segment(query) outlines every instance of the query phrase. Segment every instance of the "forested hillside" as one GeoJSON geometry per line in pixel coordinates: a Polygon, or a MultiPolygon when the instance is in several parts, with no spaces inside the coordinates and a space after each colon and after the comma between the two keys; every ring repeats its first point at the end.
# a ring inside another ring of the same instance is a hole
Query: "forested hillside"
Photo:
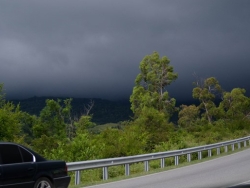
{"type": "MultiPolygon", "coordinates": [[[[113,101],[95,98],[94,99],[80,98],[72,98],[71,106],[72,105],[71,113],[75,118],[79,118],[82,115],[86,114],[86,109],[90,103],[91,102],[93,102],[93,106],[90,111],[89,114],[90,116],[92,113],[92,121],[98,125],[100,124],[111,123],[117,123],[117,122],[129,120],[133,114],[131,110],[130,109],[130,105],[129,100],[125,100],[113,101]]],[[[39,116],[40,112],[46,105],[46,100],[49,99],[57,100],[58,99],[64,100],[67,98],[53,97],[33,97],[28,99],[20,100],[11,100],[15,105],[20,104],[20,108],[21,110],[30,114],[39,116]]]]}
{"type": "MultiPolygon", "coordinates": [[[[86,108],[92,100],[94,103],[93,107],[90,111],[90,114],[92,114],[92,121],[98,125],[110,123],[118,123],[118,122],[130,120],[133,115],[131,109],[131,105],[129,100],[123,100],[113,101],[102,99],[96,98],[92,99],[84,98],[73,98],[71,103],[72,107],[71,114],[76,117],[80,117],[82,115],[86,114],[86,108]]],[[[64,100],[68,98],[52,97],[33,97],[28,99],[18,100],[10,100],[16,105],[20,104],[20,109],[25,112],[30,113],[28,114],[39,116],[41,111],[46,105],[46,100],[49,99],[57,100],[58,99],[64,100]]],[[[188,105],[196,103],[197,105],[198,101],[194,100],[176,100],[176,106],[179,107],[184,104],[188,105]]],[[[178,114],[176,111],[171,118],[171,122],[177,123],[178,118],[178,114]]]]}

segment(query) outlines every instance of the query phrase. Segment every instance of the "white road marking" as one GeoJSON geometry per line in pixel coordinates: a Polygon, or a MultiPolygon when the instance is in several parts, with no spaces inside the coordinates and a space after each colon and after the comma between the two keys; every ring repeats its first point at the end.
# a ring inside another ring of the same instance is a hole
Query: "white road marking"
{"type": "Polygon", "coordinates": [[[236,184],[230,187],[233,187],[231,188],[241,185],[250,185],[250,180],[244,182],[237,184],[236,184]]]}

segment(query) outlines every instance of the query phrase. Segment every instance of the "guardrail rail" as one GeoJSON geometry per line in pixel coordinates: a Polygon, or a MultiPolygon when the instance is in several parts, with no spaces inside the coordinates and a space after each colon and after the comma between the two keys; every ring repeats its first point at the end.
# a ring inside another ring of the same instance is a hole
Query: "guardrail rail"
{"type": "Polygon", "coordinates": [[[75,171],[75,185],[80,184],[80,172],[88,169],[103,168],[103,180],[108,180],[108,167],[113,166],[124,165],[125,169],[125,175],[130,175],[130,165],[134,163],[140,162],[144,162],[145,171],[149,171],[149,161],[159,159],[161,162],[160,168],[165,168],[165,158],[174,157],[175,161],[175,165],[179,165],[179,157],[183,155],[187,155],[187,161],[190,162],[192,153],[198,153],[198,160],[202,159],[202,151],[208,151],[208,157],[212,157],[212,149],[217,149],[217,155],[219,155],[222,147],[224,147],[224,151],[228,153],[228,148],[230,145],[233,152],[236,144],[238,149],[241,148],[241,143],[245,148],[247,145],[247,140],[250,146],[250,136],[242,138],[223,142],[195,147],[178,150],[169,151],[138,155],[132,156],[112,158],[96,160],[92,160],[75,162],[71,162],[67,163],[68,171],[75,171]]]}

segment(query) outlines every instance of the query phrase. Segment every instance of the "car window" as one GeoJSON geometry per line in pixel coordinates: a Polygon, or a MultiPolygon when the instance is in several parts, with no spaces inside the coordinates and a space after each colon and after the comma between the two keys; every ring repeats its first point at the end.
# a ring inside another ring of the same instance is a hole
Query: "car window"
{"type": "Polygon", "coordinates": [[[3,164],[9,164],[16,163],[20,163],[22,162],[22,158],[18,148],[18,146],[14,145],[4,144],[0,146],[1,152],[2,165],[3,164]]]}
{"type": "Polygon", "coordinates": [[[32,154],[26,150],[21,147],[19,147],[21,154],[22,154],[23,162],[34,162],[34,159],[32,154]]]}

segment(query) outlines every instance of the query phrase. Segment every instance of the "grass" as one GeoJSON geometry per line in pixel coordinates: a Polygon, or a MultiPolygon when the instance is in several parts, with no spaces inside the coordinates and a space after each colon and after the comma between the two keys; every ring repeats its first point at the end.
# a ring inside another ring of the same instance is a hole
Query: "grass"
{"type": "Polygon", "coordinates": [[[108,128],[111,128],[119,126],[119,124],[115,123],[105,123],[107,124],[98,125],[94,127],[90,128],[89,129],[90,132],[99,133],[108,128]]]}
{"type": "MultiPolygon", "coordinates": [[[[192,156],[192,160],[191,162],[187,162],[186,155],[179,158],[179,165],[175,166],[174,163],[174,159],[173,157],[169,158],[166,158],[165,161],[166,167],[162,168],[160,168],[160,159],[156,160],[150,161],[150,167],[149,171],[144,171],[144,162],[140,163],[132,164],[130,166],[130,175],[125,177],[124,172],[125,171],[124,166],[119,166],[109,167],[109,179],[107,180],[91,180],[91,178],[87,180],[81,180],[82,183],[79,185],[70,185],[69,188],[79,188],[93,185],[102,184],[106,183],[111,182],[133,178],[150,174],[157,173],[165,171],[182,167],[207,161],[220,157],[232,154],[250,148],[250,147],[249,143],[246,147],[242,147],[238,149],[236,146],[234,151],[230,150],[228,152],[224,152],[224,148],[221,148],[221,153],[217,156],[216,149],[212,150],[212,155],[211,157],[207,157],[207,152],[203,151],[202,155],[202,159],[198,160],[197,158],[197,154],[195,152],[192,156]]],[[[95,176],[100,176],[98,177],[102,178],[102,169],[94,169],[91,173],[86,172],[90,170],[85,171],[86,175],[88,173],[88,174],[87,178],[91,174],[95,176]]],[[[74,183],[74,175],[72,175],[72,180],[71,184],[74,183]]]]}

